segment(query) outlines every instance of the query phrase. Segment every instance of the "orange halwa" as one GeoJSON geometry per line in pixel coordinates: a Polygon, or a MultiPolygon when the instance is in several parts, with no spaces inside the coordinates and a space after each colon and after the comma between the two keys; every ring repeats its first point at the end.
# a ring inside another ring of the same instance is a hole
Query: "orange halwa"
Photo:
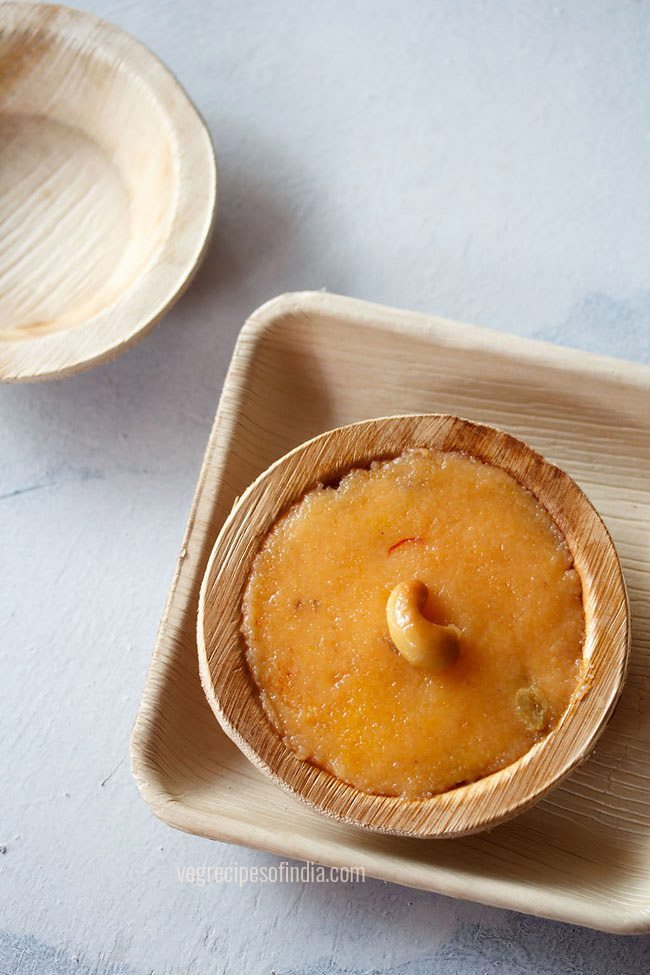
{"type": "Polygon", "coordinates": [[[299,755],[367,793],[425,797],[477,779],[511,764],[554,727],[566,708],[578,679],[584,631],[581,583],[564,540],[545,508],[506,472],[462,454],[414,448],[391,460],[349,472],[336,487],[319,487],[310,492],[273,526],[256,557],[243,602],[243,626],[249,666],[267,715],[288,745],[299,755]],[[396,652],[388,633],[385,601],[400,580],[421,579],[429,589],[428,616],[437,623],[454,623],[461,631],[459,658],[440,674],[417,669],[396,652]]]}

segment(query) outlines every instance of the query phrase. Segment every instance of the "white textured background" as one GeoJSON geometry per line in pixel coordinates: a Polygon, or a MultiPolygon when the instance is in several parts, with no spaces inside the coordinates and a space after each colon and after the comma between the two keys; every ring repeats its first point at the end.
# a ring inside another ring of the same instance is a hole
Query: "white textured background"
{"type": "Polygon", "coordinates": [[[59,384],[0,388],[0,848],[0,973],[139,975],[147,973],[399,973],[644,975],[650,968],[650,938],[617,938],[369,881],[357,886],[191,887],[177,882],[177,865],[276,863],[275,858],[182,835],[153,820],[127,769],[130,732],[213,414],[237,331],[248,313],[264,300],[287,289],[322,288],[650,362],[650,5],[644,0],[370,2],[222,0],[98,0],[82,5],[117,22],[149,45],[180,78],[210,125],[220,162],[221,198],[215,243],[191,291],[146,340],[115,363],[59,384]]]}

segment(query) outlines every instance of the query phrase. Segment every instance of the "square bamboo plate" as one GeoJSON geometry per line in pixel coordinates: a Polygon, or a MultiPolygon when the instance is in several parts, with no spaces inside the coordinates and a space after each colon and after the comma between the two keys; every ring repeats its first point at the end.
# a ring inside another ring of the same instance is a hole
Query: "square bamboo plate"
{"type": "Polygon", "coordinates": [[[132,740],[132,767],[141,792],[154,813],[170,825],[197,834],[330,865],[363,867],[369,876],[618,933],[650,932],[650,471],[650,368],[323,293],[284,295],[259,308],[242,329],[228,373],[154,653],[132,740]],[[575,478],[604,517],[621,556],[631,600],[633,641],[628,680],[617,710],[591,758],[561,786],[531,810],[491,832],[463,839],[423,841],[371,834],[323,818],[264,779],[222,732],[206,701],[199,680],[195,631],[199,588],[213,542],[235,498],[268,464],[297,444],[329,428],[372,416],[427,411],[452,413],[498,426],[525,440],[575,478]]]}

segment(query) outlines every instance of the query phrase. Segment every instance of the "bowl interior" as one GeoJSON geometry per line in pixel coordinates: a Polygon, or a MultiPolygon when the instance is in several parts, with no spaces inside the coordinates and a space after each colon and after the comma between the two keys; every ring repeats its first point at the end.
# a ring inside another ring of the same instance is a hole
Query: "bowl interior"
{"type": "Polygon", "coordinates": [[[156,97],[124,58],[116,57],[107,46],[105,33],[96,29],[97,45],[69,30],[73,15],[69,10],[63,18],[55,8],[36,8],[28,18],[16,16],[13,4],[0,24],[0,339],[19,338],[71,327],[110,306],[141,276],[159,252],[172,222],[176,191],[173,137],[156,97]]]}
{"type": "Polygon", "coordinates": [[[367,421],[327,433],[292,451],[259,477],[235,505],[215,544],[203,584],[199,608],[198,635],[201,677],[210,705],[226,732],[258,767],[320,811],[352,823],[377,830],[417,836],[459,836],[491,826],[519,812],[538,799],[586,757],[610,715],[621,690],[627,663],[629,636],[627,598],[617,554],[603,522],[573,480],[520,441],[500,431],[451,416],[421,415],[367,421]],[[267,719],[246,666],[241,631],[241,601],[251,565],[263,537],[280,514],[318,482],[329,483],[354,466],[367,466],[373,459],[395,456],[413,445],[466,452],[508,471],[541,500],[563,533],[582,581],[586,631],[582,677],[564,716],[552,732],[515,763],[490,776],[427,799],[413,800],[364,794],[298,758],[284,744],[267,719]]]}

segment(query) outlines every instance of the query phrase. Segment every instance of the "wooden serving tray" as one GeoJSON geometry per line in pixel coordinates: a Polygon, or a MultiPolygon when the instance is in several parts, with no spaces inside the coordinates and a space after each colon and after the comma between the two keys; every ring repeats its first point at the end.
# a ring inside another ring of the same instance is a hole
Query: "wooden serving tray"
{"type": "Polygon", "coordinates": [[[650,368],[323,293],[299,293],[279,297],[258,309],[242,329],[225,384],[132,738],[132,767],[141,792],[154,813],[170,825],[193,833],[330,865],[363,867],[369,876],[619,933],[650,932],[650,466],[650,368]],[[221,730],[206,701],[199,680],[196,643],[196,617],[199,588],[213,542],[235,498],[269,463],[296,445],[322,431],[360,419],[391,413],[448,412],[501,427],[526,441],[574,477],[604,517],[621,556],[631,601],[633,641],[629,675],[618,709],[591,758],[562,785],[531,810],[491,832],[463,839],[423,841],[372,834],[323,818],[263,778],[221,730]]]}

